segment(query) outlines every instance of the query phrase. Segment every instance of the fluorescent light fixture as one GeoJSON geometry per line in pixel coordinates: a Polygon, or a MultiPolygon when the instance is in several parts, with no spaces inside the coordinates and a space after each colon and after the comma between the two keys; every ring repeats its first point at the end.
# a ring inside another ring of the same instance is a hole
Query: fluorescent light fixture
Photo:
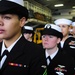
{"type": "Polygon", "coordinates": [[[74,8],[75,8],[75,6],[71,7],[74,8]]]}
{"type": "Polygon", "coordinates": [[[62,4],[58,4],[54,5],[56,7],[60,7],[65,5],[62,4]]]}

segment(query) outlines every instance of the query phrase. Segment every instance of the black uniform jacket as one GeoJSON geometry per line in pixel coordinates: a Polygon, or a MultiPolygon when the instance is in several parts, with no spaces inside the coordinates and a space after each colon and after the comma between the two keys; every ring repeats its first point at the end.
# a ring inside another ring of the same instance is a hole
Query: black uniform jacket
{"type": "Polygon", "coordinates": [[[46,75],[74,75],[74,59],[68,55],[67,54],[66,52],[59,50],[55,57],[52,59],[50,64],[48,65],[47,70],[48,74],[46,75]]]}
{"type": "Polygon", "coordinates": [[[74,37],[70,37],[66,39],[64,45],[62,49],[60,44],[59,43],[58,47],[63,50],[64,50],[70,55],[74,57],[75,60],[75,38],[74,37]],[[73,42],[73,43],[72,44],[72,42],[73,42]]]}
{"type": "MultiPolygon", "coordinates": [[[[43,49],[35,44],[26,40],[24,37],[21,37],[21,38],[12,49],[10,53],[8,55],[3,65],[2,69],[0,69],[0,75],[44,75],[42,74],[45,69],[46,65],[44,60],[42,60],[43,49]]],[[[0,53],[1,51],[2,43],[0,43],[0,53]]]]}

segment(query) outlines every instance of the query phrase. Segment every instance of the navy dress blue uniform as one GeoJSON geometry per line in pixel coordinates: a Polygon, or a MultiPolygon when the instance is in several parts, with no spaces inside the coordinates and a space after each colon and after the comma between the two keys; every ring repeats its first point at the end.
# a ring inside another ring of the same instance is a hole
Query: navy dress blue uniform
{"type": "Polygon", "coordinates": [[[48,65],[47,72],[48,70],[48,75],[51,75],[49,74],[54,75],[74,75],[74,59],[68,55],[65,51],[63,52],[60,50],[59,50],[55,57],[50,61],[52,62],[48,65]]]}
{"type": "MultiPolygon", "coordinates": [[[[0,72],[1,72],[0,75],[42,75],[42,74],[44,70],[45,69],[41,66],[44,64],[40,64],[43,62],[41,62],[42,58],[41,59],[42,55],[42,51],[43,53],[42,49],[43,48],[41,48],[35,44],[31,42],[29,42],[26,40],[25,39],[23,36],[16,44],[8,55],[8,57],[7,57],[5,62],[4,63],[4,64],[1,69],[0,72]]],[[[0,43],[0,50],[1,52],[2,43],[0,43]]]]}
{"type": "Polygon", "coordinates": [[[72,25],[72,21],[68,19],[62,18],[60,19],[58,19],[54,21],[55,24],[61,27],[63,34],[63,39],[65,40],[60,41],[62,42],[58,44],[58,47],[62,50],[64,50],[69,54],[75,58],[75,52],[74,43],[73,45],[70,43],[75,41],[75,37],[74,39],[71,35],[70,38],[68,34],[69,34],[68,30],[69,31],[69,26],[72,25]],[[64,28],[65,29],[67,30],[65,34],[64,28]],[[64,27],[62,26],[67,26],[68,28],[64,27]],[[67,38],[66,40],[64,39],[67,38]],[[67,33],[67,34],[66,35],[66,33],[67,33]],[[62,46],[62,47],[61,48],[61,46],[62,46]]]}
{"type": "Polygon", "coordinates": [[[31,42],[35,42],[33,40],[34,32],[33,27],[29,26],[24,26],[22,32],[25,38],[26,39],[31,42]]]}
{"type": "Polygon", "coordinates": [[[55,57],[51,60],[49,65],[47,65],[47,61],[46,63],[47,59],[45,54],[45,50],[44,48],[44,52],[43,57],[45,58],[42,58],[42,63],[44,68],[40,70],[42,71],[40,72],[44,73],[41,75],[74,75],[75,74],[74,69],[74,59],[70,56],[64,51],[61,51],[61,49],[58,50],[58,52],[55,57]],[[45,61],[44,62],[44,60],[45,60],[45,61]]]}
{"type": "Polygon", "coordinates": [[[1,35],[0,38],[2,38],[3,42],[4,43],[0,43],[0,52],[1,52],[0,54],[2,54],[2,51],[7,48],[9,52],[9,53],[6,58],[3,64],[2,66],[1,62],[3,62],[2,60],[6,57],[4,55],[3,59],[0,61],[0,75],[42,75],[42,71],[40,71],[44,68],[42,66],[44,65],[40,64],[43,62],[41,62],[42,56],[42,51],[44,50],[35,44],[31,42],[28,42],[23,36],[20,38],[18,38],[22,35],[21,32],[22,28],[26,22],[26,21],[28,18],[28,10],[24,7],[25,6],[20,4],[23,3],[23,0],[1,0],[0,3],[0,28],[1,33],[0,34],[1,35]],[[19,1],[19,5],[18,3],[19,1]],[[13,45],[15,46],[12,46],[13,45]]]}
{"type": "Polygon", "coordinates": [[[75,43],[75,38],[73,37],[68,37],[65,41],[62,49],[60,44],[59,42],[58,47],[63,51],[64,50],[70,55],[74,57],[75,60],[75,45],[74,41],[75,43]]]}

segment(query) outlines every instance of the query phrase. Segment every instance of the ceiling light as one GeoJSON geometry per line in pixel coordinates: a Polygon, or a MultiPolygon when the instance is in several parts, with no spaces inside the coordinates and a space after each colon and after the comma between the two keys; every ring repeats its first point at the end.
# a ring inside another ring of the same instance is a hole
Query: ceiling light
{"type": "Polygon", "coordinates": [[[75,6],[71,7],[74,8],[75,8],[75,6]]]}
{"type": "Polygon", "coordinates": [[[65,6],[62,4],[55,4],[57,5],[53,5],[56,7],[65,6]]]}

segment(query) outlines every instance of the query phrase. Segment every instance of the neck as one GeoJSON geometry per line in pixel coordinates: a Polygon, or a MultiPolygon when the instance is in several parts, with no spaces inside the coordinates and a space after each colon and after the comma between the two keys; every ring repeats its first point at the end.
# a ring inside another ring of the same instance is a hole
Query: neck
{"type": "Polygon", "coordinates": [[[75,34],[73,36],[75,39],[75,34]]]}
{"type": "Polygon", "coordinates": [[[50,55],[57,51],[58,47],[55,47],[51,49],[47,49],[48,54],[50,55]]]}
{"type": "Polygon", "coordinates": [[[63,37],[62,41],[64,41],[68,38],[68,34],[66,37],[63,37]]]}
{"type": "Polygon", "coordinates": [[[5,44],[5,45],[7,48],[12,44],[19,38],[21,34],[17,35],[19,36],[12,37],[11,39],[5,39],[3,40],[5,44]]]}

